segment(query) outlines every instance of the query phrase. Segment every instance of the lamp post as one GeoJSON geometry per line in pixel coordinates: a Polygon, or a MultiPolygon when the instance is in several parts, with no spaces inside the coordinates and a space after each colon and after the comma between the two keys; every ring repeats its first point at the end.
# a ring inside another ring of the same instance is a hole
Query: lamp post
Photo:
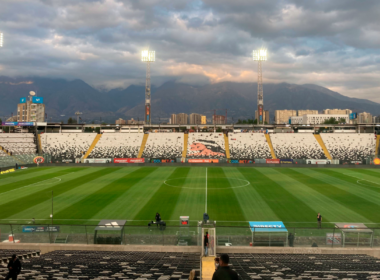
{"type": "Polygon", "coordinates": [[[264,124],[264,112],[263,97],[263,93],[262,72],[262,61],[266,61],[267,59],[267,50],[263,49],[259,49],[261,50],[254,50],[253,53],[253,59],[254,61],[258,61],[258,83],[257,81],[258,87],[258,94],[257,98],[258,112],[258,124],[264,124]]]}
{"type": "Polygon", "coordinates": [[[141,53],[141,60],[142,62],[146,62],[146,77],[145,98],[145,124],[147,124],[151,125],[151,92],[150,71],[150,63],[155,61],[155,51],[145,50],[144,49],[141,53]]]}

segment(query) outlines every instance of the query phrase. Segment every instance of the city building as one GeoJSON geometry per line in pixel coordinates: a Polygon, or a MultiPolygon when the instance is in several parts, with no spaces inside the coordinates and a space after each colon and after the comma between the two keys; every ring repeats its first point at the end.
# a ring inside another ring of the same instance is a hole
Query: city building
{"type": "Polygon", "coordinates": [[[213,115],[213,124],[216,125],[222,125],[226,124],[226,117],[223,115],[213,115]]]}
{"type": "Polygon", "coordinates": [[[177,113],[176,120],[177,120],[176,124],[181,125],[187,125],[188,123],[188,114],[184,113],[179,113],[178,115],[177,113]]]}
{"type": "Polygon", "coordinates": [[[359,113],[357,119],[357,123],[360,124],[372,123],[373,121],[373,119],[372,114],[365,112],[361,112],[363,113],[359,113]]]}
{"type": "Polygon", "coordinates": [[[176,114],[172,114],[171,113],[170,124],[177,124],[177,115],[176,114]]]}
{"type": "Polygon", "coordinates": [[[288,124],[289,120],[289,118],[294,117],[292,116],[297,116],[297,111],[295,110],[275,110],[275,124],[288,124]]]}
{"type": "Polygon", "coordinates": [[[298,110],[297,116],[302,116],[307,114],[311,114],[316,115],[314,114],[319,114],[318,110],[298,110]]]}
{"type": "Polygon", "coordinates": [[[116,123],[114,124],[118,125],[122,125],[126,124],[126,121],[121,118],[120,118],[114,122],[116,123]]]}
{"type": "Polygon", "coordinates": [[[323,124],[325,121],[331,119],[329,118],[333,118],[338,121],[343,118],[343,120],[344,118],[346,123],[349,123],[349,115],[345,114],[305,114],[307,115],[300,116],[296,116],[290,117],[290,120],[291,124],[302,124],[307,125],[307,124],[311,125],[316,124],[323,124]]]}
{"type": "Polygon", "coordinates": [[[201,118],[201,124],[207,124],[207,117],[204,115],[202,115],[201,118]]]}
{"type": "Polygon", "coordinates": [[[127,120],[127,124],[136,124],[143,125],[144,123],[144,121],[142,121],[136,120],[132,118],[129,120],[127,120]]]}
{"type": "Polygon", "coordinates": [[[20,122],[44,122],[45,120],[45,104],[43,104],[43,97],[35,96],[35,92],[30,92],[34,95],[30,95],[28,101],[26,97],[20,98],[20,102],[17,106],[17,121],[20,122]]]}
{"type": "Polygon", "coordinates": [[[339,115],[340,114],[348,115],[352,113],[352,110],[346,109],[325,109],[324,111],[323,109],[323,114],[339,115]]]}
{"type": "Polygon", "coordinates": [[[380,115],[376,117],[377,116],[372,117],[374,118],[374,121],[373,119],[374,123],[380,123],[380,115]]]}
{"type": "Polygon", "coordinates": [[[201,114],[193,113],[191,113],[189,118],[190,120],[190,125],[196,125],[201,124],[202,116],[201,114]]]}
{"type": "MultiPolygon", "coordinates": [[[[269,111],[267,110],[265,110],[263,116],[263,121],[264,125],[265,123],[269,124],[270,122],[269,115],[269,111]]],[[[255,119],[258,120],[258,113],[256,109],[255,112],[255,119]]],[[[259,125],[259,122],[258,123],[259,125]]]]}

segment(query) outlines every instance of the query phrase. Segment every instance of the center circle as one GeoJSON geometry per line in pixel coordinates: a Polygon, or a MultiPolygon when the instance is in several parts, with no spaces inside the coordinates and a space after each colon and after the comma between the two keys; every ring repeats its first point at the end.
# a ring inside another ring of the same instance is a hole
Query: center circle
{"type": "MultiPolygon", "coordinates": [[[[207,188],[211,190],[216,189],[222,190],[223,189],[232,189],[245,187],[251,184],[246,180],[237,178],[233,178],[225,177],[221,178],[215,177],[217,178],[207,177],[207,188]],[[234,185],[230,186],[230,181],[234,185]]],[[[181,177],[177,178],[173,178],[165,180],[164,184],[171,187],[187,189],[197,189],[204,190],[206,187],[206,177],[181,177]],[[191,186],[192,182],[190,181],[199,181],[197,182],[193,182],[193,184],[197,184],[199,186],[191,186]]]]}

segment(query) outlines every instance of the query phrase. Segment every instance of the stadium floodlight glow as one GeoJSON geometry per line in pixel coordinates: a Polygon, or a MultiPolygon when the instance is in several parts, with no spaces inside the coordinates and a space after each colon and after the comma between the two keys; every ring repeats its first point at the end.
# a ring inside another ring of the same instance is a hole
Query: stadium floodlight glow
{"type": "Polygon", "coordinates": [[[254,50],[253,53],[253,60],[256,61],[266,61],[267,59],[267,50],[265,49],[261,49],[259,50],[254,50]]]}
{"type": "Polygon", "coordinates": [[[0,32],[0,47],[3,47],[3,33],[0,32]]]}
{"type": "Polygon", "coordinates": [[[155,61],[155,51],[145,50],[144,49],[141,53],[141,60],[142,62],[146,62],[147,66],[146,73],[146,79],[145,98],[145,124],[151,124],[151,92],[150,71],[150,63],[155,61]]]}
{"type": "Polygon", "coordinates": [[[264,120],[265,116],[264,111],[263,96],[263,92],[262,71],[262,61],[266,61],[267,59],[267,50],[265,49],[260,49],[258,50],[254,50],[253,53],[253,59],[254,61],[258,61],[258,78],[257,85],[258,83],[257,97],[258,113],[257,120],[257,124],[264,124],[265,122],[270,120],[264,120]]]}
{"type": "Polygon", "coordinates": [[[154,62],[155,60],[155,51],[143,50],[141,53],[141,61],[144,62],[154,62]]]}

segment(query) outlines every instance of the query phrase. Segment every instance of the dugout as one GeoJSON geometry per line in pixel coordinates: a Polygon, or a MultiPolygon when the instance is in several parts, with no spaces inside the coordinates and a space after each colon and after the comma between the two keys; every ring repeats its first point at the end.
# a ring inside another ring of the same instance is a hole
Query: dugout
{"type": "Polygon", "coordinates": [[[288,239],[288,231],[282,221],[264,222],[259,222],[249,222],[249,226],[252,234],[252,246],[286,246],[288,239]]]}
{"type": "Polygon", "coordinates": [[[342,231],[342,247],[353,247],[351,246],[360,247],[360,246],[367,247],[372,247],[373,243],[373,230],[370,229],[362,223],[336,223],[335,226],[338,229],[342,231]]]}
{"type": "Polygon", "coordinates": [[[126,220],[101,220],[95,229],[94,236],[94,244],[123,244],[124,224],[125,226],[126,220]]]}

